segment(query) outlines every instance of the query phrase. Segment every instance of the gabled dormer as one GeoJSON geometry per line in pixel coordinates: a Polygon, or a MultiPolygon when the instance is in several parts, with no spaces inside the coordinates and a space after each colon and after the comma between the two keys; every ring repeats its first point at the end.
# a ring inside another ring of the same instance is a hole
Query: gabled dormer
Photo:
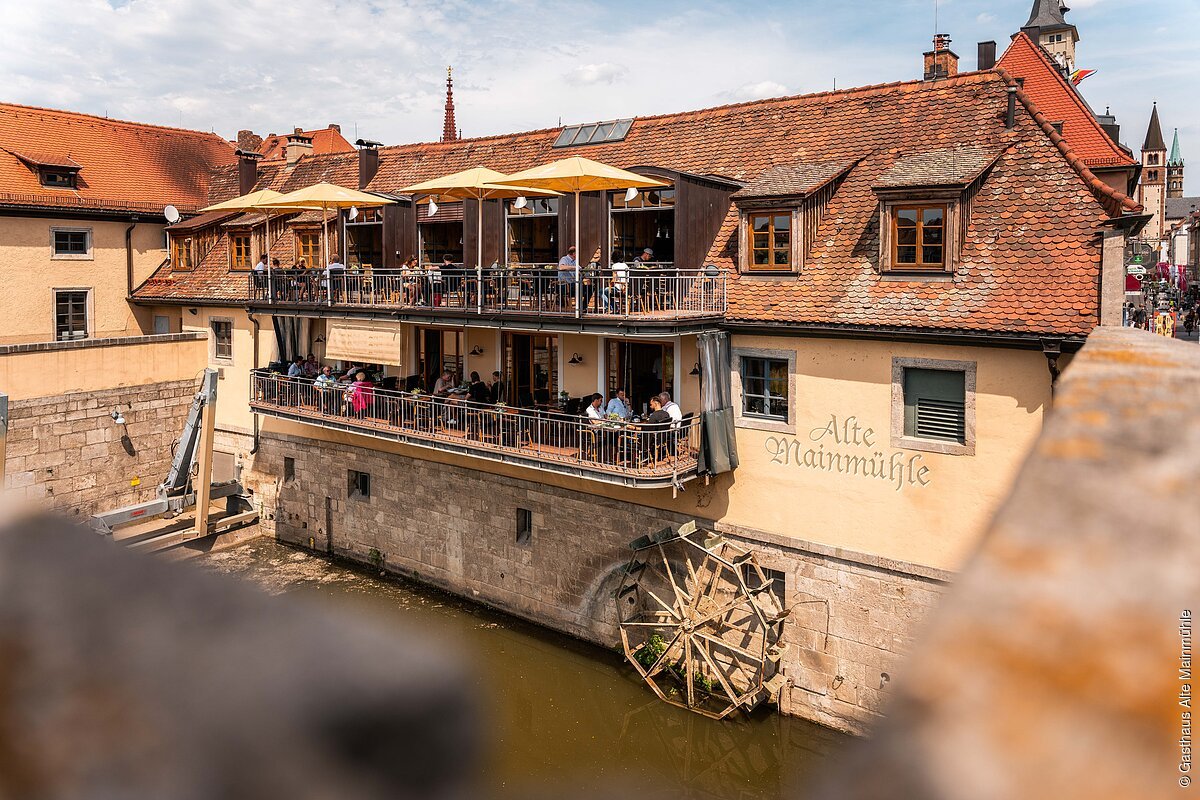
{"type": "Polygon", "coordinates": [[[48,188],[77,189],[79,184],[78,176],[82,166],[69,156],[43,153],[13,151],[13,155],[37,174],[41,186],[48,188]]]}

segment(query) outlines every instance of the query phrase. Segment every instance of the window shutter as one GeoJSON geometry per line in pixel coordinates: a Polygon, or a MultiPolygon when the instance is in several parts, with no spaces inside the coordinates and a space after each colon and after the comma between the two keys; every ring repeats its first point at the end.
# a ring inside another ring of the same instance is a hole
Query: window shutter
{"type": "Polygon", "coordinates": [[[965,421],[965,374],[959,371],[907,368],[904,375],[905,421],[905,435],[921,438],[966,443],[965,421]]]}

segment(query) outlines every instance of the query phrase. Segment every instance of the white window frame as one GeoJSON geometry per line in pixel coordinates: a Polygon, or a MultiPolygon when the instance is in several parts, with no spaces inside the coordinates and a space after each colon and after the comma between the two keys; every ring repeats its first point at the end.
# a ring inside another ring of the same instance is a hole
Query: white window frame
{"type": "Polygon", "coordinates": [[[233,318],[228,317],[214,316],[208,318],[208,326],[211,341],[210,348],[210,362],[215,364],[230,365],[234,363],[233,350],[234,352],[234,338],[235,330],[233,318]],[[217,339],[216,332],[213,325],[219,322],[224,322],[229,324],[230,328],[230,356],[226,357],[217,355],[217,339]]]}
{"type": "Polygon", "coordinates": [[[94,292],[92,287],[53,287],[52,293],[51,328],[53,341],[80,341],[93,338],[95,332],[94,327],[94,292]],[[85,336],[80,339],[58,339],[58,320],[57,316],[58,300],[57,295],[61,292],[82,292],[86,294],[85,307],[85,336]]]}
{"type": "Polygon", "coordinates": [[[51,226],[49,230],[51,260],[94,260],[93,248],[94,244],[93,228],[88,227],[51,226]],[[55,248],[55,237],[56,233],[84,233],[86,237],[86,254],[58,254],[55,248]]]}
{"type": "Polygon", "coordinates": [[[734,401],[734,413],[735,427],[749,429],[791,434],[796,434],[796,352],[792,350],[758,349],[752,348],[732,348],[733,368],[731,378],[731,388],[734,401]],[[786,420],[779,420],[744,414],[745,403],[742,382],[743,358],[787,360],[788,364],[788,416],[786,420]]]}
{"type": "Polygon", "coordinates": [[[944,454],[974,456],[976,447],[976,396],[977,362],[905,357],[892,357],[892,392],[890,436],[892,448],[944,454]],[[904,372],[907,368],[964,372],[964,444],[946,441],[907,436],[904,430],[905,408],[904,385],[904,372]]]}

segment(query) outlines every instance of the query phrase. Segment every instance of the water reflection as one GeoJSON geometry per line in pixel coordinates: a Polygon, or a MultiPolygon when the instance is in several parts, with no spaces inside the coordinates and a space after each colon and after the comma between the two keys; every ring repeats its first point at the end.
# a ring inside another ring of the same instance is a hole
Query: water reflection
{"type": "Polygon", "coordinates": [[[274,592],[289,593],[380,617],[385,622],[419,628],[421,635],[458,650],[475,665],[479,692],[486,699],[491,717],[489,751],[482,773],[489,794],[500,798],[569,797],[602,787],[606,796],[617,790],[621,796],[748,800],[800,795],[806,778],[825,765],[829,755],[847,741],[844,736],[806,722],[761,710],[750,719],[718,722],[658,701],[617,653],[566,637],[416,584],[377,577],[350,566],[332,563],[263,539],[208,559],[219,569],[244,576],[274,592]]]}

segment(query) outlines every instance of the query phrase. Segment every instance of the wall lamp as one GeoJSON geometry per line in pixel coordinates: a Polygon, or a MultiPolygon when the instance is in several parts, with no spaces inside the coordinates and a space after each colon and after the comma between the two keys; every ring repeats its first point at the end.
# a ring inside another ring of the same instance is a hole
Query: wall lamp
{"type": "Polygon", "coordinates": [[[703,373],[699,362],[696,362],[695,365],[690,372],[689,375],[694,376],[699,376],[703,373]]]}
{"type": "Polygon", "coordinates": [[[191,315],[197,315],[199,311],[195,308],[189,308],[188,310],[191,315]]]}
{"type": "Polygon", "coordinates": [[[570,359],[568,363],[574,365],[576,365],[584,363],[584,359],[579,353],[575,352],[570,359]]]}
{"type": "Polygon", "coordinates": [[[475,345],[472,349],[469,354],[471,356],[479,356],[483,355],[484,351],[479,345],[475,345]]]}
{"type": "Polygon", "coordinates": [[[119,425],[125,425],[126,421],[119,409],[115,408],[110,414],[110,415],[114,422],[119,425]]]}

